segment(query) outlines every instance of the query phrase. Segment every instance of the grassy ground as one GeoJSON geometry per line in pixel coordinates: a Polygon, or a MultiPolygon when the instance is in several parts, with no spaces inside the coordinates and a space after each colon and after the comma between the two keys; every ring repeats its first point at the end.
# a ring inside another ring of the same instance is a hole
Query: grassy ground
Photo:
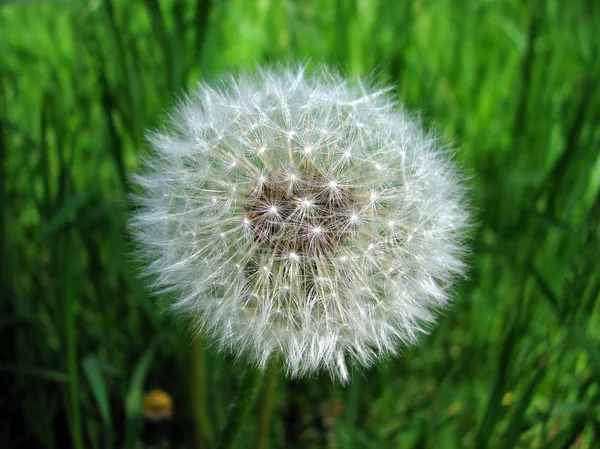
{"type": "MultiPolygon", "coordinates": [[[[142,393],[160,387],[173,396],[174,416],[166,425],[164,447],[192,448],[211,443],[224,423],[241,364],[192,342],[185,325],[164,312],[162,301],[149,297],[128,254],[126,178],[147,148],[144,131],[157,125],[175,97],[199,79],[210,79],[227,70],[280,61],[327,61],[349,75],[370,75],[380,82],[396,84],[398,96],[460,150],[456,157],[471,175],[472,198],[477,210],[470,279],[458,288],[454,305],[420,346],[405,350],[402,358],[383,361],[373,369],[355,373],[348,387],[333,385],[327,377],[295,382],[279,377],[274,386],[269,448],[588,448],[600,446],[600,208],[600,4],[594,1],[342,0],[133,1],[99,0],[91,1],[0,1],[0,400],[0,446],[7,448],[147,448],[151,430],[140,414],[142,393]]],[[[239,447],[260,447],[261,398],[244,428],[239,447]]]]}

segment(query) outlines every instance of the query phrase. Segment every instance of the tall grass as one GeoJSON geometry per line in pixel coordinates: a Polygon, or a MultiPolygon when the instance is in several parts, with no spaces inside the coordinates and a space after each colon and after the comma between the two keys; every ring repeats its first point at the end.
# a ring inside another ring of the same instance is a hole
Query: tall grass
{"type": "MultiPolygon", "coordinates": [[[[214,433],[223,428],[241,365],[209,348],[204,353],[207,415],[198,419],[192,384],[197,380],[190,333],[164,311],[163,300],[149,297],[129,256],[127,176],[147,149],[143,133],[159,124],[174,98],[198,80],[211,80],[223,72],[279,61],[326,61],[346,73],[395,84],[399,98],[458,149],[456,157],[469,175],[477,217],[470,276],[456,291],[457,302],[421,345],[366,372],[356,372],[349,387],[335,386],[326,378],[297,381],[279,379],[273,391],[269,447],[418,448],[576,448],[594,447],[600,439],[599,405],[600,387],[600,148],[600,6],[597,2],[436,0],[428,1],[213,1],[101,1],[0,2],[0,280],[1,284],[0,447],[80,448],[139,447],[143,444],[141,397],[146,389],[159,387],[171,393],[176,408],[167,438],[173,447],[194,447],[196,422],[210,422],[214,433]]],[[[238,447],[252,447],[262,440],[260,410],[253,410],[238,447]]]]}

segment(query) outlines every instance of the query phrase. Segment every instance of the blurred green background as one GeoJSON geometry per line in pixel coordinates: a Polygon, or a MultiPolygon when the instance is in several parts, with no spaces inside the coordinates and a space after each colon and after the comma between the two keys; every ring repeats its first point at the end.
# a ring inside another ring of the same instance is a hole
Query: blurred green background
{"type": "Polygon", "coordinates": [[[67,1],[0,1],[0,413],[0,448],[80,448],[211,447],[224,423],[242,364],[193,341],[186,324],[165,312],[164,299],[150,297],[138,276],[139,268],[129,256],[127,175],[149,149],[143,134],[160,123],[176,97],[200,80],[211,80],[229,70],[285,61],[326,61],[351,77],[359,75],[396,86],[397,96],[446,142],[459,148],[456,158],[468,174],[476,217],[470,277],[457,288],[455,302],[420,346],[404,350],[402,358],[386,360],[369,370],[355,370],[347,387],[334,384],[326,377],[296,381],[270,375],[243,429],[239,448],[600,448],[600,104],[600,3],[596,1],[340,0],[231,0],[227,1],[121,0],[67,1]],[[166,391],[172,399],[172,418],[151,420],[142,395],[155,387],[166,391]]]}

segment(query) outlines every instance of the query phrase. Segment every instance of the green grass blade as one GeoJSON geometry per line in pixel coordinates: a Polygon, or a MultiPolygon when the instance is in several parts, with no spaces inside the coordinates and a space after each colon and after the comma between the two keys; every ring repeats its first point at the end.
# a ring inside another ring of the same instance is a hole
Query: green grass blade
{"type": "Polygon", "coordinates": [[[94,397],[101,415],[104,425],[106,441],[106,447],[111,447],[113,438],[112,431],[112,423],[107,389],[99,361],[95,356],[91,355],[85,358],[82,363],[84,372],[86,375],[94,397]]]}
{"type": "Polygon", "coordinates": [[[125,425],[125,449],[134,449],[140,432],[142,419],[142,403],[144,384],[156,350],[156,343],[151,344],[135,366],[125,401],[126,422],[125,425]]]}

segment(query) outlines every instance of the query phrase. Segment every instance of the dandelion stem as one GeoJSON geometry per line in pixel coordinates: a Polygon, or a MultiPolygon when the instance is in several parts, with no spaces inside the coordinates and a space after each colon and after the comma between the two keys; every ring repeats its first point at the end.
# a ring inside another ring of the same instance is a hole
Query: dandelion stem
{"type": "Polygon", "coordinates": [[[196,449],[203,449],[207,447],[207,442],[212,438],[212,429],[208,418],[207,409],[207,389],[205,351],[204,341],[201,337],[197,337],[192,345],[193,373],[192,387],[194,398],[193,402],[196,439],[196,449]]]}
{"type": "Polygon", "coordinates": [[[269,438],[270,425],[274,399],[274,394],[277,382],[278,367],[275,361],[273,360],[270,365],[266,380],[266,384],[264,389],[259,426],[256,447],[256,449],[265,449],[269,438]]]}
{"type": "Polygon", "coordinates": [[[221,433],[217,449],[229,449],[233,448],[241,432],[245,419],[253,404],[261,385],[264,375],[257,373],[254,369],[247,367],[240,376],[237,390],[233,399],[229,406],[228,413],[227,422],[221,433]]]}

